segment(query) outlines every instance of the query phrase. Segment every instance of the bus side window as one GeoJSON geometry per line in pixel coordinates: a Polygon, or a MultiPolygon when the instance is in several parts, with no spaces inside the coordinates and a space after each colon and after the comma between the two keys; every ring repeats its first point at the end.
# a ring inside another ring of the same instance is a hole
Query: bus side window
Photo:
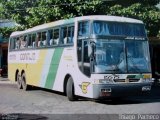
{"type": "Polygon", "coordinates": [[[36,34],[36,47],[41,47],[42,46],[41,39],[41,33],[42,32],[36,34]]]}
{"type": "Polygon", "coordinates": [[[78,36],[85,36],[89,35],[89,21],[81,21],[83,22],[79,22],[78,27],[78,36]]]}
{"type": "Polygon", "coordinates": [[[16,40],[16,45],[15,49],[19,49],[20,47],[20,41],[18,36],[16,40]]]}
{"type": "Polygon", "coordinates": [[[36,34],[32,34],[32,48],[33,48],[37,47],[36,38],[36,34]]]}
{"type": "Polygon", "coordinates": [[[24,37],[25,36],[21,36],[20,39],[20,49],[22,49],[26,48],[27,41],[26,36],[24,37]]]}
{"type": "Polygon", "coordinates": [[[51,46],[53,42],[53,29],[50,30],[48,30],[47,34],[48,32],[47,37],[47,44],[46,42],[47,46],[51,46]]]}
{"type": "Polygon", "coordinates": [[[28,44],[28,36],[26,34],[24,37],[25,44],[25,48],[27,48],[28,44]]]}
{"type": "Polygon", "coordinates": [[[14,38],[10,38],[10,50],[16,49],[14,48],[16,47],[15,44],[16,39],[14,38]]]}
{"type": "Polygon", "coordinates": [[[41,38],[42,36],[41,40],[41,44],[42,46],[46,46],[47,40],[47,32],[42,32],[42,34],[41,38]]]}
{"type": "Polygon", "coordinates": [[[67,34],[67,27],[63,27],[62,29],[61,27],[61,37],[60,44],[67,44],[67,39],[68,41],[67,34]]]}
{"type": "Polygon", "coordinates": [[[52,45],[57,45],[59,42],[59,29],[54,29],[53,36],[53,41],[50,42],[51,43],[52,42],[52,45]]]}
{"type": "Polygon", "coordinates": [[[29,34],[28,37],[28,48],[32,48],[36,47],[35,38],[36,40],[36,34],[29,34]]]}
{"type": "Polygon", "coordinates": [[[74,26],[65,26],[67,27],[62,27],[61,30],[61,39],[60,44],[68,44],[73,43],[74,31],[74,26]]]}
{"type": "Polygon", "coordinates": [[[28,36],[28,48],[32,48],[32,38],[30,33],[28,36]]]}
{"type": "Polygon", "coordinates": [[[74,26],[70,26],[69,28],[68,26],[68,43],[73,43],[74,33],[74,26]]]}

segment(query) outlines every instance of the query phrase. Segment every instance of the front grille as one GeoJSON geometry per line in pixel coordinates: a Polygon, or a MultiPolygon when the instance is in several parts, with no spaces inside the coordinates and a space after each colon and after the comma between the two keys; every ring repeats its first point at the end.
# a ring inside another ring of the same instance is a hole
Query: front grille
{"type": "Polygon", "coordinates": [[[141,79],[129,79],[129,82],[137,82],[141,79]]]}
{"type": "Polygon", "coordinates": [[[125,79],[114,79],[114,82],[125,82],[125,79]]]}
{"type": "Polygon", "coordinates": [[[137,82],[141,79],[135,79],[131,78],[133,79],[127,79],[129,80],[123,79],[114,79],[114,82],[121,83],[130,82],[128,83],[137,82]]]}

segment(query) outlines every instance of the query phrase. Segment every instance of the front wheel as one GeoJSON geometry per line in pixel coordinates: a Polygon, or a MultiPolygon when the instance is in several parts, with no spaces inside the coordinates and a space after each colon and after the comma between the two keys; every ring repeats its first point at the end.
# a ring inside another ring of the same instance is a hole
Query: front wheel
{"type": "Polygon", "coordinates": [[[71,76],[68,80],[66,90],[67,96],[70,101],[74,101],[77,100],[75,95],[74,94],[74,85],[72,77],[71,76]]]}

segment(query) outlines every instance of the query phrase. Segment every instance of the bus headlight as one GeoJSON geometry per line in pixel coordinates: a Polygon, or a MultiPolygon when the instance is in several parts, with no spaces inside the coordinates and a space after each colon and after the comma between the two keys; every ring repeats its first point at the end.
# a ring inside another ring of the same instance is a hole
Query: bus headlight
{"type": "Polygon", "coordinates": [[[144,83],[147,83],[152,82],[151,78],[141,78],[140,81],[144,83]]]}
{"type": "Polygon", "coordinates": [[[97,84],[109,84],[114,83],[113,80],[109,79],[101,79],[97,80],[95,80],[93,81],[97,84]]]}

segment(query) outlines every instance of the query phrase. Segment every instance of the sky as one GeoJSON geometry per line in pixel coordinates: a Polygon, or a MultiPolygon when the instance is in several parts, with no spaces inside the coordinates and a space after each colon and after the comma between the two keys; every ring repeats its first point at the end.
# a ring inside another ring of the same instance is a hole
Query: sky
{"type": "Polygon", "coordinates": [[[156,6],[159,8],[160,8],[160,3],[156,6]]]}

